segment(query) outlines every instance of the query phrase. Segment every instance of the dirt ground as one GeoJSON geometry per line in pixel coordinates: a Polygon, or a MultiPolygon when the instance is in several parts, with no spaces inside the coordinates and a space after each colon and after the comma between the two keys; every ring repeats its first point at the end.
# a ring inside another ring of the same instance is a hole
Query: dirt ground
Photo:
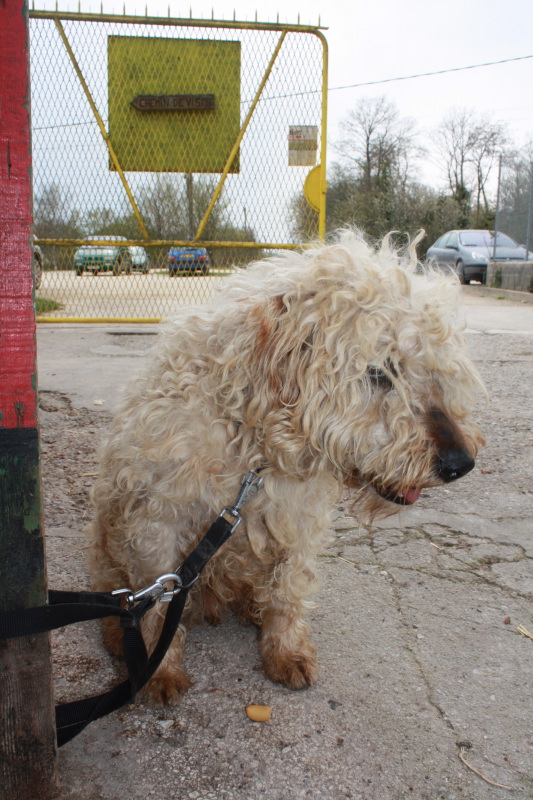
{"type": "MultiPolygon", "coordinates": [[[[95,724],[60,752],[62,800],[90,800],[144,797],[240,800],[305,798],[379,800],[462,798],[490,800],[508,795],[523,800],[533,795],[533,740],[531,735],[533,642],[515,632],[520,622],[533,632],[533,446],[533,335],[468,333],[472,355],[487,384],[490,399],[476,412],[488,440],[472,475],[444,489],[424,491],[416,508],[371,530],[363,530],[339,508],[333,539],[323,555],[324,581],[319,607],[312,615],[322,672],[317,688],[296,694],[270,684],[259,671],[253,632],[230,620],[218,629],[203,628],[192,633],[186,657],[196,684],[178,709],[151,710],[137,704],[95,724]],[[274,707],[273,722],[264,726],[247,722],[242,711],[247,702],[266,702],[274,707]],[[459,754],[477,769],[477,773],[460,761],[459,754]]],[[[83,530],[90,517],[89,494],[96,470],[98,446],[111,417],[103,407],[75,407],[66,392],[40,391],[44,507],[50,587],[87,588],[83,530]]],[[[102,650],[98,626],[90,623],[54,633],[54,672],[57,700],[69,700],[99,691],[116,681],[123,668],[102,650]]],[[[152,336],[120,336],[120,346],[137,350],[150,347],[152,336]]]]}

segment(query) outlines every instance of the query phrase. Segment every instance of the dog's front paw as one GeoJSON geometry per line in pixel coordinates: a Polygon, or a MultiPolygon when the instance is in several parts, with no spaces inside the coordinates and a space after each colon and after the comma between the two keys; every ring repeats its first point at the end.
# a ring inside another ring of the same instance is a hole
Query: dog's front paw
{"type": "Polygon", "coordinates": [[[284,652],[270,653],[268,658],[264,658],[264,669],[267,676],[273,681],[283,683],[288,689],[297,690],[305,688],[316,682],[318,675],[314,648],[309,644],[304,652],[295,653],[286,651],[284,652]]]}
{"type": "Polygon", "coordinates": [[[181,669],[175,670],[171,672],[159,669],[156,673],[141,691],[139,695],[142,700],[152,707],[157,708],[169,705],[177,705],[180,701],[183,695],[193,684],[186,672],[181,669]]]}

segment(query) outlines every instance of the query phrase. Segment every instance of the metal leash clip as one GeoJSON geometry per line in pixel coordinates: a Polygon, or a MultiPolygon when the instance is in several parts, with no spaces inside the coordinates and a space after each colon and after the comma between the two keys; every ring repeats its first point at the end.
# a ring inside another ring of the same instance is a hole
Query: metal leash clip
{"type": "Polygon", "coordinates": [[[254,496],[262,487],[264,483],[264,478],[260,476],[257,472],[252,470],[247,473],[243,478],[238,496],[233,506],[224,507],[218,517],[223,517],[227,514],[235,520],[231,530],[231,534],[236,529],[242,520],[240,510],[244,504],[254,496]]]}
{"type": "MultiPolygon", "coordinates": [[[[176,573],[167,573],[157,578],[153,584],[134,593],[126,588],[114,590],[110,593],[115,596],[125,595],[128,608],[130,608],[136,603],[146,600],[150,601],[169,602],[183,589],[189,589],[198,578],[199,574],[188,584],[184,585],[180,575],[176,573]],[[172,588],[165,588],[168,583],[173,583],[172,588]]],[[[238,496],[233,506],[223,508],[218,518],[228,515],[232,518],[233,523],[230,534],[236,529],[242,520],[240,510],[244,504],[256,494],[263,485],[264,479],[257,472],[252,470],[243,477],[238,496]]]]}
{"type": "Polygon", "coordinates": [[[157,578],[153,584],[134,593],[129,589],[119,589],[111,592],[112,595],[126,595],[126,601],[129,608],[136,603],[146,599],[162,602],[170,602],[173,598],[183,587],[181,577],[174,573],[167,573],[157,578]],[[170,582],[173,582],[173,588],[167,588],[164,585],[170,582]]]}

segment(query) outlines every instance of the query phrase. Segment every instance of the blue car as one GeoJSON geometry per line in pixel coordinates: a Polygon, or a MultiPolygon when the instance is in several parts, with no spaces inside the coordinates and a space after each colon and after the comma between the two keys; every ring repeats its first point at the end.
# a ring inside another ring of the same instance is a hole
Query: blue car
{"type": "Polygon", "coordinates": [[[505,234],[498,232],[495,241],[493,232],[486,230],[456,230],[449,231],[439,238],[428,250],[426,256],[427,261],[433,261],[442,266],[448,265],[455,269],[462,284],[468,284],[473,279],[485,284],[488,261],[527,260],[533,257],[533,253],[528,253],[525,247],[518,245],[515,241],[505,234]]]}
{"type": "Polygon", "coordinates": [[[168,259],[169,275],[174,278],[178,273],[185,274],[190,274],[198,272],[206,276],[209,272],[209,257],[206,249],[202,247],[172,247],[169,252],[168,259]]]}

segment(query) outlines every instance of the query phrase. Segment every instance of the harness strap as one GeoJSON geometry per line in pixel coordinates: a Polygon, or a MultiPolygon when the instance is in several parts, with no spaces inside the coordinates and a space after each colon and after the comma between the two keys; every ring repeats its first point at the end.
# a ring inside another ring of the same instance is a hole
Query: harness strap
{"type": "Polygon", "coordinates": [[[72,592],[48,590],[48,605],[14,610],[0,613],[0,639],[8,639],[26,635],[32,635],[46,632],[78,622],[86,621],[111,616],[132,617],[131,610],[120,607],[120,599],[106,593],[88,592],[72,592]]]}
{"type": "Polygon", "coordinates": [[[57,744],[61,746],[72,739],[91,722],[106,715],[132,701],[137,693],[154,674],[164,657],[178,628],[190,587],[194,583],[209,560],[231,535],[236,526],[222,516],[217,518],[195,549],[184,561],[180,570],[183,586],[169,603],[159,639],[152,653],[148,656],[140,628],[140,622],[145,613],[155,605],[156,599],[147,597],[131,607],[122,607],[120,598],[109,593],[57,591],[48,591],[48,605],[9,611],[0,613],[0,640],[43,633],[72,624],[112,616],[120,617],[124,631],[123,652],[128,672],[127,679],[107,692],[56,706],[57,744]]]}
{"type": "Polygon", "coordinates": [[[110,713],[133,701],[136,694],[154,674],[161,662],[179,625],[188,592],[184,590],[173,598],[168,607],[160,637],[149,659],[139,630],[133,627],[126,627],[124,633],[123,651],[129,675],[128,679],[104,693],[56,706],[56,719],[57,741],[59,748],[81,732],[89,723],[110,713]]]}
{"type": "Polygon", "coordinates": [[[123,652],[128,672],[128,678],[108,692],[56,706],[56,726],[58,747],[68,742],[91,722],[106,715],[133,700],[136,694],[154,674],[166,654],[178,627],[190,589],[208,562],[233,533],[241,521],[240,509],[246,499],[258,491],[263,482],[257,471],[251,471],[244,476],[235,505],[224,509],[192,552],[175,572],[160,576],[153,585],[134,594],[127,589],[112,593],[56,591],[48,591],[48,605],[0,612],[0,640],[43,633],[75,623],[112,616],[120,617],[124,631],[123,652]],[[145,613],[154,606],[158,599],[165,602],[170,601],[158,641],[149,657],[140,629],[141,620],[145,613]],[[127,606],[122,606],[119,594],[127,595],[127,606]],[[172,590],[164,589],[168,581],[175,583],[172,590]]]}
{"type": "Polygon", "coordinates": [[[229,538],[233,532],[236,526],[234,521],[230,522],[220,515],[212,525],[207,533],[195,548],[184,561],[178,571],[184,587],[190,586],[198,577],[208,562],[218,550],[229,538]]]}

